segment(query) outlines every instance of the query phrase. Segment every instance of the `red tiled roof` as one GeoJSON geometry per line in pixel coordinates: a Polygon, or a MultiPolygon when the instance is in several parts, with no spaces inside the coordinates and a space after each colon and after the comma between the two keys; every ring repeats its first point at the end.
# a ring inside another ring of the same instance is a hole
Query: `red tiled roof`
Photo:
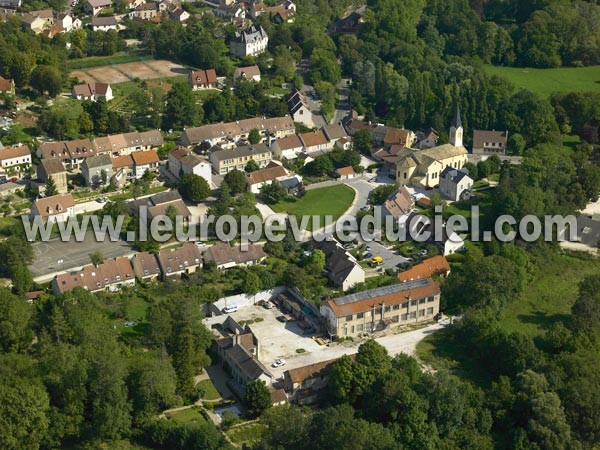
{"type": "Polygon", "coordinates": [[[156,150],[149,150],[145,151],[132,152],[131,156],[133,160],[136,165],[140,165],[158,163],[160,160],[156,150]]]}
{"type": "Polygon", "coordinates": [[[336,168],[336,173],[340,176],[350,175],[355,173],[355,172],[352,166],[346,166],[348,167],[344,167],[337,169],[336,168]]]}
{"type": "Polygon", "coordinates": [[[409,280],[429,278],[434,275],[445,275],[450,272],[450,265],[444,256],[439,255],[425,260],[406,271],[398,274],[398,279],[402,282],[411,281],[409,280]]]}
{"type": "Polygon", "coordinates": [[[81,287],[92,292],[105,289],[109,285],[116,284],[134,279],[134,273],[130,261],[126,256],[106,260],[97,266],[91,264],[84,267],[78,271],[65,274],[57,275],[55,281],[58,291],[62,293],[70,291],[77,287],[81,287]]]}
{"type": "Polygon", "coordinates": [[[272,167],[263,169],[252,172],[248,175],[248,184],[251,185],[263,183],[267,181],[275,180],[277,178],[282,177],[287,175],[285,168],[279,165],[272,167]]]}

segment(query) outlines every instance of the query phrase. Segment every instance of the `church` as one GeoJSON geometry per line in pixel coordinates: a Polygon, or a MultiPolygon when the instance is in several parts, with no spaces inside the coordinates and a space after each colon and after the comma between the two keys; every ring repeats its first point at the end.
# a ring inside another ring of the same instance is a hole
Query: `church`
{"type": "Polygon", "coordinates": [[[464,131],[461,119],[460,110],[457,106],[456,112],[450,130],[450,143],[426,149],[414,149],[406,148],[401,151],[396,162],[396,179],[398,184],[403,185],[410,185],[422,188],[432,188],[437,187],[440,183],[441,174],[445,168],[450,167],[457,169],[461,169],[467,162],[467,151],[463,144],[463,137],[464,131]]]}

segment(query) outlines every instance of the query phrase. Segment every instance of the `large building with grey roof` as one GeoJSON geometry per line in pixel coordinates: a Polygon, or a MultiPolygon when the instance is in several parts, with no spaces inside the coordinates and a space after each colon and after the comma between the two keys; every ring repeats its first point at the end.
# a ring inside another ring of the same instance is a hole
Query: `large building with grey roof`
{"type": "Polygon", "coordinates": [[[432,321],[439,312],[440,296],[440,289],[439,284],[431,279],[409,281],[399,284],[377,288],[323,301],[321,305],[320,312],[326,320],[329,334],[343,338],[359,336],[364,334],[423,322],[432,321]]]}

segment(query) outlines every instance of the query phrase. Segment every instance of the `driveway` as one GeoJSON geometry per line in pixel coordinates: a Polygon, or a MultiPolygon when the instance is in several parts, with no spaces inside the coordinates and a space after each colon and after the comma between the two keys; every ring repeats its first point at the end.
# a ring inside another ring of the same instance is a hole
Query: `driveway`
{"type": "Polygon", "coordinates": [[[348,98],[349,92],[349,86],[352,80],[351,79],[343,78],[336,86],[337,98],[335,114],[334,114],[330,123],[335,124],[340,123],[350,112],[350,103],[348,98]]]}
{"type": "Polygon", "coordinates": [[[301,91],[306,97],[309,108],[312,113],[312,120],[315,128],[320,128],[327,123],[321,113],[321,102],[316,99],[314,87],[308,83],[308,74],[309,66],[307,60],[302,60],[297,67],[297,73],[302,75],[304,82],[301,91]]]}

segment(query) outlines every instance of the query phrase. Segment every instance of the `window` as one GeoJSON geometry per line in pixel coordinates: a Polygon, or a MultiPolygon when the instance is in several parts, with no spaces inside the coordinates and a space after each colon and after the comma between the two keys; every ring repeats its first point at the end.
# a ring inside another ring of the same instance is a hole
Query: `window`
{"type": "Polygon", "coordinates": [[[402,304],[402,308],[407,309],[409,305],[409,303],[407,302],[403,302],[402,304]]]}
{"type": "Polygon", "coordinates": [[[352,326],[351,329],[350,333],[353,334],[354,334],[354,328],[356,327],[352,326]]]}
{"type": "Polygon", "coordinates": [[[417,301],[416,300],[412,300],[410,303],[411,306],[415,306],[417,305],[417,301]]]}
{"type": "Polygon", "coordinates": [[[352,321],[353,319],[353,315],[350,315],[346,316],[346,321],[352,321]]]}
{"type": "Polygon", "coordinates": [[[420,299],[419,300],[419,304],[424,304],[426,300],[424,299],[426,298],[422,298],[420,299]]]}
{"type": "Polygon", "coordinates": [[[434,297],[432,296],[427,298],[427,302],[429,303],[434,301],[434,297]]]}
{"type": "Polygon", "coordinates": [[[433,307],[429,307],[428,309],[427,307],[427,315],[432,315],[433,313],[433,307]]]}
{"type": "Polygon", "coordinates": [[[393,310],[399,310],[400,306],[399,304],[395,304],[394,306],[393,304],[393,310]]]}
{"type": "Polygon", "coordinates": [[[402,314],[401,316],[401,320],[404,321],[406,321],[408,318],[408,314],[402,314]]]}
{"type": "Polygon", "coordinates": [[[359,319],[363,319],[364,317],[364,313],[357,313],[356,318],[359,319]]]}
{"type": "Polygon", "coordinates": [[[419,310],[419,317],[423,317],[425,314],[425,310],[419,310]]]}
{"type": "Polygon", "coordinates": [[[412,312],[409,314],[409,318],[411,319],[415,319],[416,317],[416,312],[412,312]]]}
{"type": "Polygon", "coordinates": [[[357,332],[362,332],[364,328],[364,325],[362,324],[358,325],[357,326],[357,332]]]}

